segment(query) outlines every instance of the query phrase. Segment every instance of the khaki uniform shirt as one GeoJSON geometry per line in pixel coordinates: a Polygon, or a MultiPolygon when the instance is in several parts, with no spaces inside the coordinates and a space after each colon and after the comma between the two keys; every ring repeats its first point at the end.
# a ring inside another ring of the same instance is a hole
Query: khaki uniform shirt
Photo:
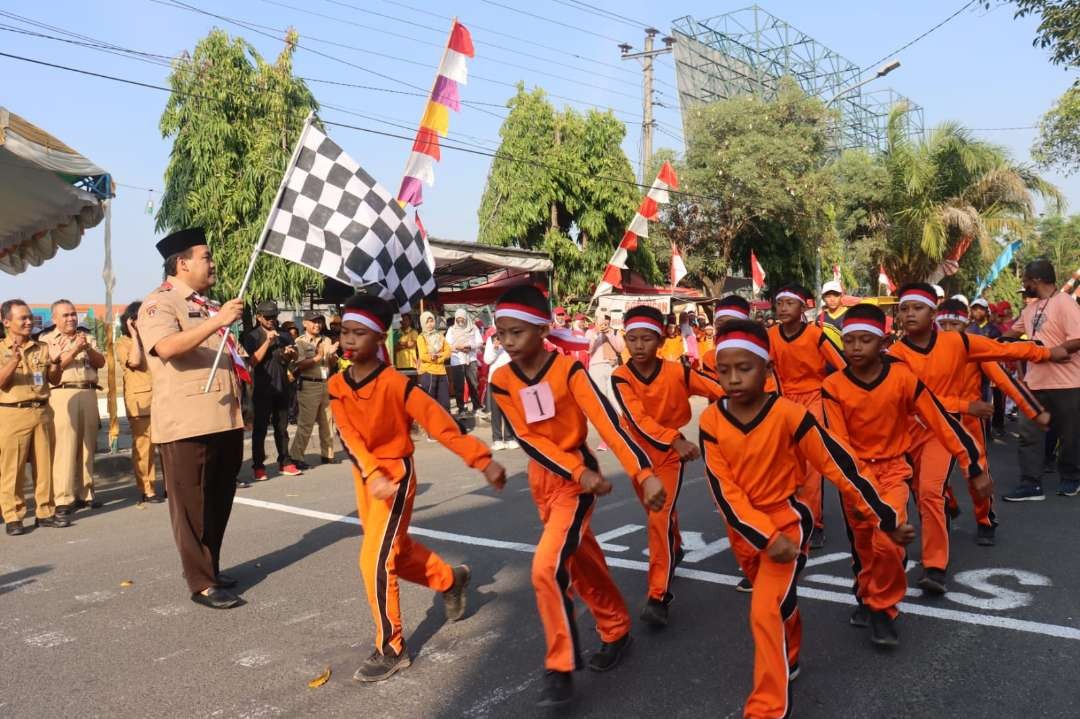
{"type": "Polygon", "coordinates": [[[143,354],[143,364],[141,369],[131,369],[127,363],[127,358],[136,346],[135,342],[131,337],[121,336],[117,341],[115,347],[116,357],[122,367],[125,410],[128,417],[148,417],[151,413],[152,379],[148,366],[146,354],[143,354]]]}
{"type": "MultiPolygon", "coordinates": [[[[0,404],[12,404],[27,401],[47,401],[50,393],[47,375],[49,367],[49,350],[43,342],[30,340],[24,343],[20,351],[22,356],[7,390],[0,390],[0,404]]],[[[0,342],[0,365],[5,365],[10,361],[14,351],[12,342],[13,338],[9,336],[0,342]]]]}
{"type": "MultiPolygon", "coordinates": [[[[61,383],[85,383],[98,384],[98,370],[92,366],[86,352],[80,352],[64,370],[61,377],[61,383]]],[[[50,349],[58,348],[60,352],[67,353],[75,343],[77,335],[81,330],[70,336],[65,335],[55,329],[40,338],[50,349]]],[[[89,347],[98,352],[98,345],[93,335],[85,333],[87,338],[89,347]]]]}
{"type": "Polygon", "coordinates": [[[209,393],[203,391],[210,374],[218,348],[223,339],[220,334],[214,333],[191,351],[164,362],[154,351],[155,346],[163,339],[201,324],[209,318],[208,310],[194,301],[197,293],[176,278],[169,278],[164,284],[145,298],[137,319],[137,323],[152,378],[151,440],[157,444],[242,428],[239,383],[231,366],[229,351],[225,351],[209,393]]]}
{"type": "MultiPolygon", "coordinates": [[[[329,338],[321,336],[314,340],[304,333],[294,342],[298,353],[296,362],[314,358],[318,355],[319,349],[330,343],[329,338]]],[[[299,376],[303,379],[326,380],[330,374],[325,357],[314,365],[301,372],[299,376]]]]}

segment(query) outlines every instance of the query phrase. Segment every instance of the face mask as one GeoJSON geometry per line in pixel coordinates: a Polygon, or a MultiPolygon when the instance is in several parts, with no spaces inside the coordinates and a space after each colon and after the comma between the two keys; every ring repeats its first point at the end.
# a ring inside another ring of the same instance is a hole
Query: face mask
{"type": "Polygon", "coordinates": [[[1038,292],[1033,289],[1029,289],[1025,288],[1023,291],[1023,296],[1030,298],[1038,298],[1038,292]]]}

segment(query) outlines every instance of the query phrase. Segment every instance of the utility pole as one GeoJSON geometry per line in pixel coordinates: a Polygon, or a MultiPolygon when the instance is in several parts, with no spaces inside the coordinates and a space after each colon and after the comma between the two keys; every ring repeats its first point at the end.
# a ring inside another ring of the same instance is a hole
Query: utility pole
{"type": "Polygon", "coordinates": [[[659,34],[659,30],[650,27],[645,30],[644,51],[635,53],[631,53],[632,46],[626,43],[619,44],[622,60],[640,59],[642,63],[643,75],[643,108],[642,139],[641,184],[648,184],[651,179],[647,177],[648,169],[648,163],[652,155],[652,135],[654,126],[653,115],[653,81],[654,57],[661,55],[671,53],[674,38],[670,36],[662,37],[665,47],[661,49],[654,49],[654,38],[659,34]]]}

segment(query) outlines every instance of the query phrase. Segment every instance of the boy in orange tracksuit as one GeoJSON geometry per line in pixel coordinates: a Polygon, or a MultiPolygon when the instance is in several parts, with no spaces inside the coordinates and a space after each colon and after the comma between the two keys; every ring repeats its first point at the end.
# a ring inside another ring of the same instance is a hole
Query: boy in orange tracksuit
{"type": "MultiPolygon", "coordinates": [[[[842,370],[846,365],[840,352],[827,337],[821,328],[804,320],[804,313],[812,295],[806,288],[792,283],[779,288],[774,298],[777,324],[769,328],[770,350],[781,392],[784,397],[807,408],[818,422],[822,421],[821,385],[830,370],[842,370]]],[[[822,497],[823,482],[820,473],[808,465],[805,480],[800,490],[800,498],[812,511],[815,524],[809,547],[817,549],[825,545],[822,497]]]]}
{"type": "MultiPolygon", "coordinates": [[[[908,453],[912,445],[912,418],[917,416],[966,470],[974,494],[990,491],[991,485],[983,465],[985,455],[980,444],[903,363],[881,354],[885,339],[885,314],[876,305],[860,304],[848,309],[841,323],[847,368],[824,379],[822,394],[827,428],[851,447],[857,457],[871,467],[876,491],[892,506],[898,508],[903,522],[914,472],[908,453]]],[[[907,588],[905,553],[845,500],[842,504],[852,546],[852,567],[856,576],[855,591],[858,604],[849,621],[854,627],[870,626],[872,643],[889,648],[900,643],[893,621],[907,588]]]]}
{"type": "MultiPolygon", "coordinates": [[[[984,337],[966,333],[940,332],[935,329],[934,320],[938,304],[935,289],[927,283],[912,283],[899,288],[898,318],[905,333],[901,341],[893,344],[887,352],[908,365],[913,372],[940,401],[947,411],[956,414],[978,414],[979,405],[963,397],[969,362],[997,361],[1018,359],[1036,362],[1067,361],[1069,355],[1065,347],[1047,348],[1029,342],[999,343],[984,337]]],[[[924,429],[917,428],[911,453],[916,464],[916,497],[921,519],[923,575],[917,585],[929,593],[945,594],[949,549],[948,525],[945,504],[945,491],[951,469],[951,456],[937,439],[924,429]]],[[[993,534],[993,528],[988,529],[979,530],[993,534]]]]}
{"type": "MultiPolygon", "coordinates": [[[[624,314],[625,342],[632,355],[629,363],[619,366],[612,375],[613,394],[622,411],[624,425],[648,454],[654,470],[664,486],[666,500],[661,510],[648,513],[649,566],[647,599],[640,618],[652,626],[665,627],[668,622],[668,607],[672,597],[670,586],[675,568],[683,555],[676,505],[681,489],[685,463],[701,457],[697,446],[683,437],[679,430],[693,417],[689,401],[691,396],[702,396],[714,401],[723,395],[723,390],[716,381],[691,368],[688,363],[662,360],[657,355],[664,331],[663,316],[658,309],[637,305],[624,314]]],[[[641,499],[641,488],[635,485],[641,499]]]]}
{"type": "Polygon", "coordinates": [[[482,471],[487,481],[499,489],[505,482],[505,469],[491,459],[491,451],[479,440],[462,434],[448,412],[416,385],[415,381],[385,364],[378,356],[393,318],[393,306],[378,297],[356,294],[346,302],[342,318],[340,344],[353,364],[329,380],[330,405],[345,449],[352,460],[359,517],[364,534],[360,558],[360,567],[376,629],[375,652],[357,671],[353,679],[364,682],[381,681],[412,664],[402,637],[398,577],[442,592],[449,621],[464,618],[469,570],[465,565],[450,567],[443,559],[423,545],[411,539],[408,530],[416,488],[416,477],[409,429],[413,421],[419,422],[432,436],[457,454],[470,466],[482,471]]]}
{"type": "Polygon", "coordinates": [[[814,524],[810,511],[797,495],[808,461],[839,488],[843,496],[865,516],[876,516],[879,526],[899,543],[908,543],[915,534],[911,526],[900,522],[898,511],[879,496],[861,463],[842,442],[822,428],[809,409],[763,390],[770,363],[769,340],[765,330],[754,322],[733,320],[717,333],[717,371],[727,397],[711,405],[700,418],[700,430],[707,478],[712,494],[726,521],[731,545],[742,544],[753,548],[736,555],[752,585],[750,624],[755,648],[753,689],[744,707],[744,717],[770,719],[791,716],[790,681],[797,675],[801,638],[801,620],[797,605],[796,580],[806,560],[807,544],[814,524]]]}
{"type": "Polygon", "coordinates": [[[617,413],[578,362],[544,349],[544,340],[550,333],[550,306],[539,288],[521,285],[506,292],[495,306],[495,321],[499,339],[512,361],[494,371],[489,385],[497,403],[512,426],[519,443],[532,460],[528,467],[529,485],[544,526],[532,563],[532,580],[547,644],[544,685],[538,703],[542,706],[563,705],[573,697],[572,671],[580,666],[580,656],[571,589],[582,598],[596,620],[602,643],[587,665],[594,672],[614,669],[632,642],[629,613],[589,525],[596,498],[611,491],[611,485],[599,473],[599,465],[586,444],[589,419],[640,490],[644,504],[656,512],[667,502],[663,485],[654,474],[647,454],[620,425],[617,413]]]}
{"type": "MultiPolygon", "coordinates": [[[[1014,378],[997,362],[968,362],[965,367],[965,382],[959,397],[968,402],[969,413],[962,414],[961,420],[968,431],[975,436],[984,455],[988,455],[986,448],[987,423],[993,412],[993,405],[983,399],[983,382],[992,383],[1014,402],[1020,411],[1037,424],[1046,429],[1051,418],[1023,382],[1014,378]]],[[[969,482],[968,486],[971,496],[977,524],[976,543],[982,546],[993,546],[995,542],[996,517],[993,511],[992,496],[981,496],[976,493],[969,482]]],[[[950,299],[941,303],[934,321],[940,331],[965,333],[968,323],[968,307],[958,299],[950,299]]],[[[959,511],[952,489],[947,489],[947,503],[950,515],[955,518],[959,511]]]]}

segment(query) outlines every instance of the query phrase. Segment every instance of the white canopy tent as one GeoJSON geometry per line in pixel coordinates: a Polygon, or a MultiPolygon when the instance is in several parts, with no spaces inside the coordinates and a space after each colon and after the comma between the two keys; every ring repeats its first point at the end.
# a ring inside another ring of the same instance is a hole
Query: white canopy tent
{"type": "Polygon", "coordinates": [[[69,250],[78,246],[85,230],[100,224],[105,215],[104,200],[111,195],[111,181],[107,172],[51,135],[0,106],[0,269],[12,275],[17,275],[54,257],[59,249],[69,250]]]}

